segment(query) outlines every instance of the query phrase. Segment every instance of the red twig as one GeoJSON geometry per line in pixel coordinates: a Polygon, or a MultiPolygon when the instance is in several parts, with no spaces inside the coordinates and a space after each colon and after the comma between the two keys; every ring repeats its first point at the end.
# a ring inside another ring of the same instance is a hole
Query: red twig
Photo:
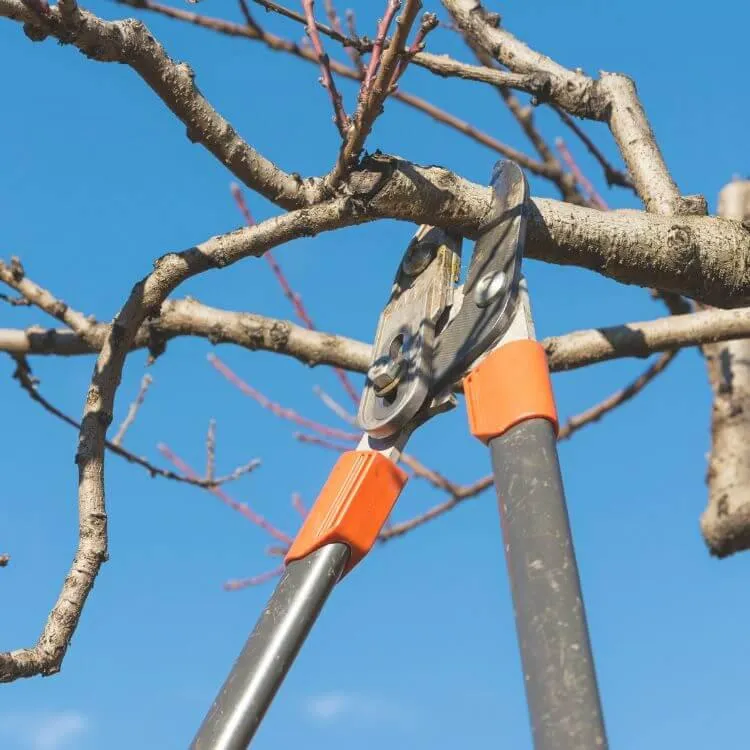
{"type": "Polygon", "coordinates": [[[295,439],[304,444],[311,444],[341,453],[351,450],[350,446],[338,444],[317,436],[299,432],[295,432],[293,436],[295,439]]]}
{"type": "Polygon", "coordinates": [[[230,382],[237,387],[240,391],[254,400],[263,408],[267,409],[276,416],[312,430],[322,435],[350,442],[356,442],[361,438],[360,434],[349,432],[328,426],[302,416],[292,409],[284,407],[268,398],[243,380],[215,355],[211,352],[208,356],[209,363],[230,382]]]}
{"type": "Polygon", "coordinates": [[[401,58],[394,74],[392,81],[393,87],[403,74],[410,60],[410,56],[420,51],[424,48],[426,36],[438,26],[439,22],[436,14],[428,12],[424,14],[423,18],[414,40],[408,50],[408,54],[401,58]]]}
{"type": "Polygon", "coordinates": [[[314,0],[302,0],[303,7],[307,21],[306,30],[319,61],[321,72],[320,83],[328,90],[334,109],[334,121],[342,137],[345,138],[349,123],[349,119],[344,109],[342,98],[335,85],[330,66],[329,58],[322,45],[314,17],[314,0]]]}
{"type": "Polygon", "coordinates": [[[581,187],[590,203],[601,210],[610,210],[607,204],[601,197],[592,184],[584,174],[569,151],[563,139],[559,137],[555,139],[555,145],[563,160],[566,164],[573,174],[576,180],[581,187]]]}
{"type": "Polygon", "coordinates": [[[283,564],[278,567],[253,577],[242,579],[235,579],[228,581],[223,584],[223,588],[228,591],[235,591],[254,586],[259,585],[279,576],[284,572],[285,567],[283,564]]]}
{"type": "Polygon", "coordinates": [[[370,59],[360,91],[360,102],[364,102],[367,98],[370,92],[376,74],[378,69],[383,48],[386,37],[391,24],[397,12],[401,6],[401,0],[388,0],[385,12],[377,27],[376,38],[374,42],[370,59]]]}
{"type": "Polygon", "coordinates": [[[308,511],[303,502],[301,498],[300,494],[296,492],[292,494],[292,504],[295,509],[300,515],[304,519],[308,516],[308,511]]]}
{"type": "MultiPolygon", "coordinates": [[[[270,250],[263,255],[267,261],[285,296],[291,303],[299,320],[310,330],[318,330],[303,303],[300,295],[293,290],[281,268],[270,250]]],[[[232,183],[231,192],[248,226],[252,226],[256,223],[247,205],[240,187],[236,183],[232,183]]],[[[334,366],[333,370],[347,394],[355,404],[359,404],[359,396],[348,375],[343,369],[334,366]]]]}
{"type": "MultiPolygon", "coordinates": [[[[281,542],[289,545],[293,541],[291,537],[277,528],[260,515],[254,511],[245,503],[239,502],[233,499],[219,487],[207,487],[206,489],[224,503],[281,542]]],[[[188,477],[197,479],[197,474],[187,463],[178,456],[166,444],[159,444],[157,447],[161,454],[188,477]]]]}
{"type": "Polygon", "coordinates": [[[273,545],[266,547],[265,552],[268,556],[277,557],[284,557],[288,551],[289,547],[287,546],[282,547],[273,545]]]}
{"type": "Polygon", "coordinates": [[[330,410],[343,421],[353,426],[358,426],[357,421],[355,416],[349,412],[321,388],[318,386],[314,386],[313,391],[330,410]]]}

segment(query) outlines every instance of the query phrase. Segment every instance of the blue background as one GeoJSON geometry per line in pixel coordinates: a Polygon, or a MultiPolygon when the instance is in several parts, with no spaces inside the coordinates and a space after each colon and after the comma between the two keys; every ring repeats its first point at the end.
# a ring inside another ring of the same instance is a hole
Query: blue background
{"type": "MultiPolygon", "coordinates": [[[[710,559],[699,534],[698,518],[705,505],[710,402],[703,360],[691,349],[634,401],[560,447],[612,749],[693,749],[744,744],[747,676],[748,555],[720,562],[710,559]]],[[[518,750],[531,747],[494,497],[488,493],[402,539],[379,548],[336,592],[257,736],[257,748],[356,744],[362,750],[392,745],[434,750],[481,745],[518,750]]],[[[269,594],[271,583],[232,594],[221,590],[224,580],[257,574],[277,564],[263,553],[269,537],[205,492],[155,478],[111,455],[106,459],[111,558],[99,576],[59,676],[21,681],[1,688],[0,746],[7,749],[185,748],[269,594]]],[[[0,253],[20,255],[30,277],[81,311],[109,320],[154,258],[242,224],[228,189],[232,178],[205,150],[187,141],[183,127],[129,67],[94,63],[57,43],[30,44],[17,24],[0,24],[4,111],[0,126],[0,253]]],[[[500,7],[511,31],[567,66],[632,74],[682,193],[705,193],[713,210],[720,187],[747,167],[746,42],[750,12],[746,3],[724,2],[719,14],[696,2],[558,3],[537,1],[500,7]]],[[[206,361],[209,342],[180,340],[150,370],[156,381],[125,445],[159,463],[158,441],[202,469],[207,421],[217,418],[220,473],[258,455],[263,467],[228,490],[291,534],[299,523],[288,499],[297,490],[310,503],[336,456],[293,440],[294,426],[281,421],[230,386],[206,361]]],[[[75,432],[39,409],[11,380],[12,361],[0,358],[3,423],[0,546],[13,560],[1,573],[0,648],[16,648],[34,643],[68,569],[77,537],[75,432]]],[[[338,136],[315,67],[242,39],[231,39],[151,15],[144,18],[175,59],[191,61],[204,94],[254,146],[282,167],[307,175],[325,173],[335,157],[338,136]]],[[[276,254],[321,329],[369,340],[411,226],[381,222],[291,243],[276,254]]],[[[588,271],[527,263],[539,336],[663,315],[644,290],[617,285],[588,271]]],[[[479,183],[487,182],[495,154],[396,101],[391,101],[367,144],[421,163],[440,163],[479,183]]],[[[217,351],[242,377],[276,401],[331,424],[336,420],[311,392],[315,383],[344,400],[333,373],[274,355],[224,347],[217,351]]],[[[188,282],[178,291],[212,305],[282,317],[294,315],[263,260],[251,260],[188,282]]],[[[401,84],[518,148],[530,149],[493,90],[409,69],[401,84]]],[[[489,457],[469,439],[462,407],[430,425],[413,440],[412,451],[459,482],[486,474],[489,457]]],[[[644,365],[631,359],[554,377],[563,417],[587,407],[636,375],[644,365]]],[[[74,416],[80,415],[93,360],[34,358],[43,394],[74,416]]],[[[552,114],[539,112],[538,121],[550,139],[561,134],[613,207],[638,206],[626,191],[605,192],[597,167],[552,114]]],[[[440,501],[439,492],[413,479],[395,513],[400,521],[440,501]]],[[[145,354],[130,356],[117,403],[116,423],[124,416],[144,371],[145,354]]],[[[42,312],[0,306],[3,328],[48,322],[42,312]]],[[[428,48],[472,60],[451,32],[438,30],[428,48]]],[[[371,33],[383,3],[355,2],[361,31],[371,33]]],[[[300,40],[300,26],[254,9],[262,24],[300,40]]],[[[586,127],[613,160],[618,156],[604,125],[586,127]]],[[[213,1],[197,10],[240,20],[238,8],[213,1]]],[[[131,15],[131,10],[98,1],[90,7],[109,19],[131,15]]],[[[250,193],[250,206],[259,220],[278,210],[250,193]]],[[[554,188],[533,178],[534,195],[557,197],[554,188]]],[[[357,88],[345,80],[340,85],[351,110],[357,88]]]]}

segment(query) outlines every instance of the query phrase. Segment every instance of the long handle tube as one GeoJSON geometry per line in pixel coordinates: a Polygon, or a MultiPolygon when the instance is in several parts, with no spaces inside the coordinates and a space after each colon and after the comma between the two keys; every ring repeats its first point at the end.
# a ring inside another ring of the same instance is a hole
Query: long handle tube
{"type": "Polygon", "coordinates": [[[527,697],[535,750],[606,750],[607,744],[597,683],[558,459],[555,431],[549,420],[536,418],[524,421],[489,442],[502,525],[527,697]]]}
{"type": "Polygon", "coordinates": [[[289,564],[253,631],[191,745],[191,750],[246,750],[269,706],[328,597],[345,568],[349,555],[348,545],[331,542],[301,559],[289,564]]]}

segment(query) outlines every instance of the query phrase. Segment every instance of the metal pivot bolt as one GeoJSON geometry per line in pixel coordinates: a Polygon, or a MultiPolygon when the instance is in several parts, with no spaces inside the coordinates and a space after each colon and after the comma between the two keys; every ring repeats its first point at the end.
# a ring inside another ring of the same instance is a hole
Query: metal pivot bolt
{"type": "Polygon", "coordinates": [[[476,285],[474,293],[474,298],[475,304],[479,307],[486,307],[500,295],[505,290],[507,276],[502,270],[497,272],[489,273],[480,278],[476,285]]]}
{"type": "Polygon", "coordinates": [[[373,363],[368,370],[367,376],[374,387],[376,395],[381,397],[386,395],[398,387],[406,363],[403,356],[404,336],[400,333],[391,343],[387,356],[380,358],[373,363]]]}

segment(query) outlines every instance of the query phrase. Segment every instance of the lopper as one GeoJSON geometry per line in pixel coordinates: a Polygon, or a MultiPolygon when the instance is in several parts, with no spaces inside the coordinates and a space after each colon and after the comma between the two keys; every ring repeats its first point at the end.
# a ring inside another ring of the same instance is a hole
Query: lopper
{"type": "Polygon", "coordinates": [[[453,389],[462,380],[470,431],[490,449],[535,750],[606,750],[607,743],[557,453],[557,416],[544,349],[535,339],[527,288],[521,269],[529,207],[528,186],[522,170],[510,160],[496,163],[491,180],[493,202],[487,223],[480,229],[464,285],[459,287],[461,239],[434,227],[420,226],[405,253],[378,324],[372,360],[357,417],[365,433],[357,448],[341,455],[286,556],[284,574],[194,740],[192,750],[245,750],[334,586],[370,551],[408,478],[397,462],[411,433],[428,420],[456,405],[453,389]]]}

